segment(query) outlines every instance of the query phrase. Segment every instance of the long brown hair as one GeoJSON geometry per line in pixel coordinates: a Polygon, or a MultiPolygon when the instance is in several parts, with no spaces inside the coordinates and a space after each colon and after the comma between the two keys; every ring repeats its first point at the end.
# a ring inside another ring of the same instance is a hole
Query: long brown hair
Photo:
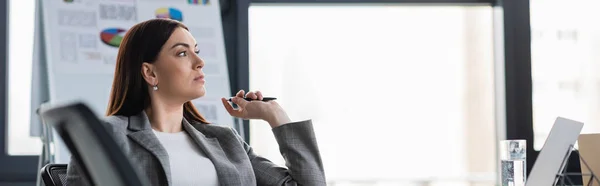
{"type": "MultiPolygon", "coordinates": [[[[148,107],[151,101],[148,90],[148,85],[142,77],[141,69],[144,62],[154,63],[162,47],[173,33],[175,29],[180,28],[189,29],[184,25],[178,21],[167,19],[153,19],[136,24],[130,28],[122,39],[118,52],[113,83],[110,95],[106,116],[117,115],[130,116],[138,114],[148,107]]],[[[194,121],[207,124],[208,123],[191,102],[189,101],[184,104],[184,116],[189,122],[194,121]]]]}

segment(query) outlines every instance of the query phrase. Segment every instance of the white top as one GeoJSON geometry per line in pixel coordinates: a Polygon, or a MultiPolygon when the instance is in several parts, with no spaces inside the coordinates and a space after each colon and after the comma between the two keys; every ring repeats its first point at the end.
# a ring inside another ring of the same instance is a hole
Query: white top
{"type": "Polygon", "coordinates": [[[176,133],[166,133],[153,130],[156,136],[166,151],[169,157],[172,184],[175,186],[199,185],[208,186],[215,186],[219,185],[217,173],[213,163],[186,132],[184,131],[176,133]]]}

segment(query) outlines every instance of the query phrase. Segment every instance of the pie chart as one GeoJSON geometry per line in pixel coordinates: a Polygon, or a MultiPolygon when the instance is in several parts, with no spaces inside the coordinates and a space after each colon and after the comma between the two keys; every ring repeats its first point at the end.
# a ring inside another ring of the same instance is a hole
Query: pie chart
{"type": "MultiPolygon", "coordinates": [[[[188,0],[188,4],[199,4],[199,0],[188,0]]],[[[201,4],[204,5],[208,5],[210,3],[209,0],[200,0],[201,4]]]]}
{"type": "Polygon", "coordinates": [[[181,11],[177,9],[173,8],[160,8],[155,11],[156,18],[166,18],[176,20],[181,22],[182,20],[183,22],[183,16],[181,11]]]}
{"type": "Polygon", "coordinates": [[[119,47],[125,33],[125,30],[120,28],[109,28],[102,31],[101,30],[100,37],[103,43],[104,43],[107,45],[114,47],[119,47]]]}

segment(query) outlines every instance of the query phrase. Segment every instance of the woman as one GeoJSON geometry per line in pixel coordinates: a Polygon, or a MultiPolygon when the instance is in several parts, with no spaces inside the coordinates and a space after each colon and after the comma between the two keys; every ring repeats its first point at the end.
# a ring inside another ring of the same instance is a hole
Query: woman
{"type": "MultiPolygon", "coordinates": [[[[258,155],[231,128],[208,123],[189,101],[205,95],[203,67],[205,63],[198,55],[196,42],[186,27],[177,21],[166,19],[153,19],[135,25],[125,35],[119,49],[114,79],[107,112],[107,122],[118,144],[139,171],[142,178],[147,179],[151,185],[326,185],[324,171],[310,120],[292,123],[282,108],[275,101],[245,101],[244,97],[256,100],[262,100],[262,95],[260,91],[246,93],[241,89],[231,101],[238,105],[240,109],[234,109],[225,98],[222,98],[223,105],[232,116],[247,119],[262,119],[270,124],[283,156],[286,161],[287,168],[281,167],[258,155]]],[[[67,185],[86,185],[90,182],[80,171],[76,161],[72,159],[68,166],[67,177],[67,185]]]]}

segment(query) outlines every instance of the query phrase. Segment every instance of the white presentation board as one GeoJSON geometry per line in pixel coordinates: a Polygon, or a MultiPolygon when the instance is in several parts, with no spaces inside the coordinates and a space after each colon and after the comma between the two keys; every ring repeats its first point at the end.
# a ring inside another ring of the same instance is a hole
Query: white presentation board
{"type": "MultiPolygon", "coordinates": [[[[197,41],[201,57],[205,60],[206,64],[204,68],[207,93],[205,97],[193,101],[200,112],[210,121],[216,124],[232,126],[234,121],[221,104],[220,98],[231,96],[219,3],[217,0],[38,0],[42,7],[44,42],[43,50],[45,51],[47,63],[50,103],[78,100],[85,101],[100,117],[105,114],[113,78],[118,47],[123,36],[130,27],[139,22],[154,18],[170,18],[180,21],[189,27],[190,31],[197,41]]],[[[70,155],[63,144],[55,148],[57,163],[67,163],[70,155]]]]}
{"type": "Polygon", "coordinates": [[[556,177],[564,167],[563,161],[567,158],[566,156],[571,154],[569,152],[576,142],[584,125],[582,122],[568,119],[562,117],[558,117],[555,122],[538,156],[537,157],[529,175],[526,181],[526,186],[536,186],[555,185],[556,177]]]}

